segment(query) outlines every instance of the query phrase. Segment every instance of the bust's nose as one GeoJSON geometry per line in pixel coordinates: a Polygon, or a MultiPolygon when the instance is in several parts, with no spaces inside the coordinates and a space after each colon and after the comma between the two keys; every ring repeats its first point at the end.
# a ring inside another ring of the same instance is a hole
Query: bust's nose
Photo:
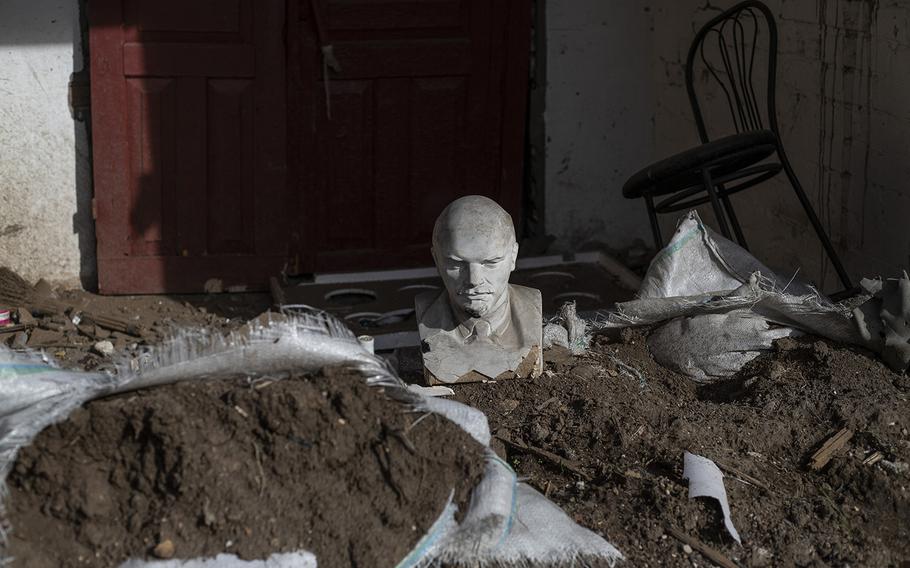
{"type": "Polygon", "coordinates": [[[467,268],[468,268],[467,275],[468,279],[468,283],[471,287],[475,287],[481,284],[483,280],[482,271],[482,263],[469,263],[467,268]]]}

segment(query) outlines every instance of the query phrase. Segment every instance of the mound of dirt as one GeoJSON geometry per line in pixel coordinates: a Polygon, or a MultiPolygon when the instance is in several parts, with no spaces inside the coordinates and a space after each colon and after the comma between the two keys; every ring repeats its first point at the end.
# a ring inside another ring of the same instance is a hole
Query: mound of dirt
{"type": "Polygon", "coordinates": [[[46,429],[20,454],[9,479],[8,521],[13,528],[8,553],[17,559],[12,566],[33,567],[115,566],[130,557],[169,556],[169,540],[176,558],[208,557],[229,552],[245,559],[267,558],[272,552],[312,551],[321,566],[392,567],[414,546],[440,514],[453,491],[456,502],[464,504],[483,471],[484,449],[456,425],[435,414],[421,419],[357,376],[329,369],[319,376],[275,381],[191,381],[91,402],[64,422],[46,429]]]}
{"type": "Polygon", "coordinates": [[[635,566],[689,566],[703,559],[671,534],[675,530],[706,544],[742,566],[797,565],[906,566],[910,553],[910,434],[910,380],[863,353],[817,339],[779,340],[775,351],[756,359],[734,379],[703,387],[658,365],[649,354],[644,332],[627,330],[616,343],[600,335],[587,356],[575,357],[563,349],[546,352],[547,370],[539,379],[455,386],[457,399],[486,411],[501,452],[519,474],[565,509],[578,522],[614,543],[635,566]],[[742,545],[736,544],[724,530],[717,501],[701,498],[689,501],[687,483],[682,477],[682,457],[685,450],[712,459],[725,470],[725,486],[742,545]],[[827,439],[842,428],[852,429],[853,437],[820,472],[808,467],[809,458],[827,439]]]}

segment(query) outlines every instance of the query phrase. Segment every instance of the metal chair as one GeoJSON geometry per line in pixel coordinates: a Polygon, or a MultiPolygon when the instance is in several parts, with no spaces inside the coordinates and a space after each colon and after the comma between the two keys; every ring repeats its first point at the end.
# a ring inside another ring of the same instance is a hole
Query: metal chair
{"type": "Polygon", "coordinates": [[[845,288],[851,288],[850,280],[840,260],[789,162],[780,138],[775,105],[777,30],[772,12],[760,1],[748,0],[734,6],[713,18],[698,31],[688,52],[685,73],[686,86],[702,145],[685,151],[650,165],[629,178],[623,188],[623,196],[631,199],[644,198],[656,246],[659,250],[663,245],[657,215],[685,210],[710,202],[721,234],[732,239],[728,219],[739,245],[748,248],[729,197],[783,172],[787,177],[845,288]],[[717,83],[731,115],[734,134],[710,140],[693,80],[696,56],[704,66],[709,78],[717,83]],[[760,104],[753,81],[758,61],[756,56],[765,54],[759,46],[763,22],[767,35],[767,80],[764,105],[760,104]],[[654,203],[657,196],[666,196],[662,201],[654,203]],[[776,161],[764,161],[776,154],[776,161]]]}

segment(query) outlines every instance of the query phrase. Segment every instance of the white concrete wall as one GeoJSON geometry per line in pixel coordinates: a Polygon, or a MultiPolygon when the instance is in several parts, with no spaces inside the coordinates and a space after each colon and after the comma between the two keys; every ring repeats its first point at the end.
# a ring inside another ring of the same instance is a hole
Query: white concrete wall
{"type": "Polygon", "coordinates": [[[555,247],[568,250],[577,249],[588,242],[600,242],[615,250],[626,249],[643,240],[650,245],[650,232],[643,202],[623,199],[621,186],[630,175],[648,163],[653,155],[653,130],[654,86],[648,71],[651,61],[650,8],[643,2],[624,0],[540,0],[546,2],[547,81],[545,118],[546,138],[545,181],[545,231],[557,237],[555,247]]]}
{"type": "MultiPolygon", "coordinates": [[[[910,27],[910,4],[903,2],[872,2],[864,0],[767,0],[778,21],[780,36],[777,102],[782,138],[795,170],[855,281],[861,276],[895,276],[900,268],[910,266],[910,27]]],[[[654,64],[651,76],[657,92],[654,122],[656,155],[665,156],[697,143],[697,136],[682,78],[686,52],[697,27],[734,2],[706,3],[702,0],[679,0],[672,2],[651,1],[654,20],[654,64]]],[[[752,251],[773,266],[789,272],[800,267],[802,277],[822,284],[828,290],[839,289],[836,277],[790,186],[780,177],[733,198],[752,251]]],[[[702,217],[713,223],[709,210],[702,217]]]]}
{"type": "Polygon", "coordinates": [[[82,59],[77,0],[4,0],[0,5],[0,264],[7,265],[31,281],[42,278],[64,285],[80,286],[80,273],[90,282],[94,268],[94,247],[90,214],[90,170],[85,125],[72,119],[68,108],[67,87],[71,72],[82,69],[82,59]]]}

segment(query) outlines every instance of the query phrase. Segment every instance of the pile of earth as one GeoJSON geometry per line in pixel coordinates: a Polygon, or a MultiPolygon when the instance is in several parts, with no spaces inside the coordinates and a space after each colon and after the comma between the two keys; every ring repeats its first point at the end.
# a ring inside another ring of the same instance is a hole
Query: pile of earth
{"type": "Polygon", "coordinates": [[[452,494],[462,510],[483,471],[484,448],[452,422],[434,414],[421,419],[379,388],[367,386],[360,376],[329,368],[318,375],[275,381],[190,381],[93,401],[61,423],[48,428],[20,453],[8,480],[7,522],[12,528],[6,553],[16,558],[12,566],[33,567],[115,566],[131,557],[208,557],[230,552],[244,559],[263,559],[276,552],[312,551],[321,567],[350,566],[371,567],[394,566],[415,545],[441,513],[452,494]]]}
{"type": "Polygon", "coordinates": [[[222,334],[242,329],[249,321],[270,309],[273,303],[269,293],[226,293],[130,296],[103,296],[79,290],[56,290],[43,279],[32,285],[7,267],[0,266],[0,308],[11,310],[12,325],[0,327],[0,344],[18,351],[44,350],[51,354],[59,365],[67,369],[90,370],[110,368],[115,360],[124,356],[137,357],[149,346],[158,344],[181,330],[202,328],[222,334]]]}
{"type": "Polygon", "coordinates": [[[597,337],[587,355],[577,357],[562,349],[546,351],[546,371],[538,379],[455,386],[456,399],[486,411],[500,452],[522,477],[565,509],[575,520],[615,544],[635,566],[688,566],[699,563],[699,553],[673,536],[680,533],[714,549],[741,566],[906,566],[910,553],[910,378],[894,373],[866,353],[813,338],[779,340],[774,351],[759,357],[732,379],[704,386],[657,365],[648,350],[645,331],[624,331],[621,338],[597,337]],[[725,484],[734,523],[743,541],[739,546],[724,530],[718,502],[707,498],[691,500],[682,473],[683,451],[711,458],[725,471],[725,484]],[[827,439],[844,427],[853,430],[853,436],[824,468],[814,472],[806,462],[827,439]]]}

